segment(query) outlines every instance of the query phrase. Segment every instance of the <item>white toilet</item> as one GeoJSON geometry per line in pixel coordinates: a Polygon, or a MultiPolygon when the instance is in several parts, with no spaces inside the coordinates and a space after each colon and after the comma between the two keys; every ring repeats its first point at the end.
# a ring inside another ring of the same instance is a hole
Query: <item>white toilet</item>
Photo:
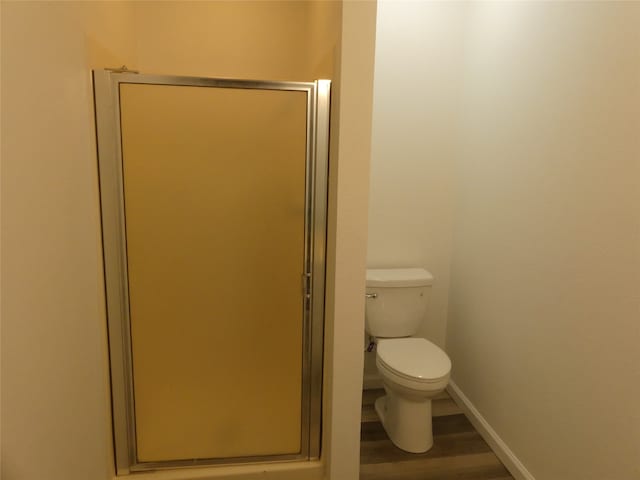
{"type": "Polygon", "coordinates": [[[386,395],[376,400],[375,409],[387,434],[395,445],[401,449],[413,453],[424,453],[433,446],[431,399],[444,390],[449,380],[451,363],[446,353],[434,344],[422,338],[410,338],[417,332],[425,317],[433,276],[424,269],[410,268],[406,269],[367,269],[365,327],[368,334],[375,337],[377,345],[376,364],[382,378],[386,395]]]}

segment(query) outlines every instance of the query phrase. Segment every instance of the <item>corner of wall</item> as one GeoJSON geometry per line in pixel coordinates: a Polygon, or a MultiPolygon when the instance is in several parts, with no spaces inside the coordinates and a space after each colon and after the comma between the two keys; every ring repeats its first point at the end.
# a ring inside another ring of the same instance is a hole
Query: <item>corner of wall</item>
{"type": "Polygon", "coordinates": [[[326,476],[332,480],[357,480],[359,472],[359,437],[363,363],[362,336],[364,329],[364,288],[366,255],[368,192],[368,177],[370,153],[374,52],[377,2],[342,2],[342,33],[339,52],[340,57],[333,92],[330,164],[329,225],[328,239],[326,355],[325,360],[325,403],[323,451],[326,459],[326,476]]]}

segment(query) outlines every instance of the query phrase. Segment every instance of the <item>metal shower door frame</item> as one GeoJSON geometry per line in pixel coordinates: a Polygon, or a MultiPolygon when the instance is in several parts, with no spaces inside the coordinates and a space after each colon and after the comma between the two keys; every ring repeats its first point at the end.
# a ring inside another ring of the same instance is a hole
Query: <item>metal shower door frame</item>
{"type": "Polygon", "coordinates": [[[140,74],[115,70],[93,70],[93,76],[98,156],[104,267],[110,361],[112,412],[116,469],[117,474],[126,474],[134,471],[202,465],[276,462],[316,459],[320,456],[321,434],[322,383],[327,205],[330,81],[298,82],[263,81],[140,74]],[[303,285],[304,290],[302,311],[303,329],[301,451],[296,454],[166,461],[162,462],[137,462],[129,305],[125,217],[124,210],[123,171],[120,122],[120,84],[132,84],[296,91],[303,91],[307,95],[305,193],[305,233],[303,285]]]}

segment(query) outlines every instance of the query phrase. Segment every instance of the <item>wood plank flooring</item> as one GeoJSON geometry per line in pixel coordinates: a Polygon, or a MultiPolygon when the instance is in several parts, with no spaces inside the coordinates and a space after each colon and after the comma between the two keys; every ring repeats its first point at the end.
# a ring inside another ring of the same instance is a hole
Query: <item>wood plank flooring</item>
{"type": "Polygon", "coordinates": [[[434,444],[431,450],[423,454],[413,454],[402,451],[392,444],[378,419],[373,404],[375,399],[385,394],[382,389],[363,391],[361,435],[361,480],[513,480],[513,478],[447,393],[444,392],[432,401],[434,444]]]}

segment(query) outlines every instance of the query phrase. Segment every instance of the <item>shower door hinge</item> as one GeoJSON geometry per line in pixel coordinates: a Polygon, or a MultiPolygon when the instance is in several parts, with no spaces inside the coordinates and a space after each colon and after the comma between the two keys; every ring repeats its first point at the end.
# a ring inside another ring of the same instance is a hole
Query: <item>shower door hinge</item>
{"type": "Polygon", "coordinates": [[[107,71],[115,73],[124,73],[139,74],[139,70],[132,70],[128,69],[126,65],[122,65],[121,67],[113,68],[106,68],[107,71]]]}

